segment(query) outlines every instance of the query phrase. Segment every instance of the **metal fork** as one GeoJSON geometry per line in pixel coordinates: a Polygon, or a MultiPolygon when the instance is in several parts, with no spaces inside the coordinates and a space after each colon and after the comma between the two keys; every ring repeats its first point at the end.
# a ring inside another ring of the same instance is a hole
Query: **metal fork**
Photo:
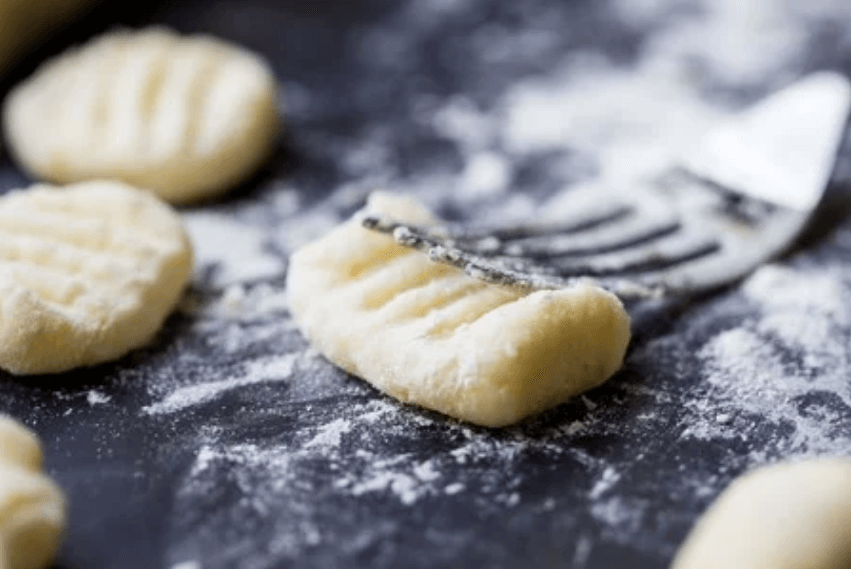
{"type": "Polygon", "coordinates": [[[366,214],[361,220],[364,227],[392,235],[400,244],[422,250],[434,261],[458,266],[471,276],[493,283],[534,289],[567,287],[579,280],[592,280],[626,300],[693,293],[712,289],[739,280],[762,263],[782,253],[799,234],[819,202],[829,180],[846,125],[851,99],[851,86],[846,78],[830,71],[813,74],[776,93],[709,133],[692,153],[683,157],[680,166],[629,192],[601,192],[591,198],[577,191],[574,213],[556,223],[533,223],[509,226],[474,226],[448,225],[436,228],[419,227],[386,217],[366,214]]]}

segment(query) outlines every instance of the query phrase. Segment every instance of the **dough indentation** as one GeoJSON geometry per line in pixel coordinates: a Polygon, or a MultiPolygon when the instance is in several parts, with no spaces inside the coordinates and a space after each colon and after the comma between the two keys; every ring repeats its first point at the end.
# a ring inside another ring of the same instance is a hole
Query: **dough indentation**
{"type": "Polygon", "coordinates": [[[396,256],[385,265],[371,272],[367,276],[361,275],[360,281],[356,286],[364,288],[363,299],[363,307],[369,310],[377,310],[388,304],[404,293],[423,287],[445,275],[447,271],[439,271],[422,264],[419,254],[413,254],[396,256]]]}
{"type": "MultiPolygon", "coordinates": [[[[287,281],[289,306],[300,329],[326,358],[399,400],[433,409],[463,420],[487,426],[503,426],[553,406],[608,379],[620,366],[629,338],[629,319],[617,297],[599,288],[584,284],[564,290],[532,292],[485,283],[396,243],[392,237],[362,228],[359,214],[327,235],[296,252],[290,259],[287,281]]],[[[421,205],[407,198],[378,193],[370,196],[368,212],[425,226],[438,223],[421,205]]]]}
{"type": "Polygon", "coordinates": [[[191,271],[191,246],[176,213],[149,193],[117,182],[90,182],[62,188],[40,185],[0,197],[0,368],[18,374],[51,373],[114,359],[148,342],[180,298],[191,271]],[[89,204],[109,204],[109,209],[98,207],[88,212],[89,204]]]}
{"type": "Polygon", "coordinates": [[[402,292],[395,297],[383,309],[388,313],[385,317],[389,320],[402,320],[408,318],[420,318],[439,310],[468,295],[472,294],[487,285],[480,282],[449,274],[446,278],[434,279],[420,287],[410,289],[402,292]]]}
{"type": "Polygon", "coordinates": [[[209,36],[180,36],[161,26],[138,31],[120,30],[107,33],[44,64],[34,75],[11,92],[4,106],[4,130],[14,157],[29,173],[58,184],[109,177],[154,191],[168,201],[183,203],[216,195],[244,179],[268,156],[278,129],[277,86],[268,66],[257,55],[209,36]]]}

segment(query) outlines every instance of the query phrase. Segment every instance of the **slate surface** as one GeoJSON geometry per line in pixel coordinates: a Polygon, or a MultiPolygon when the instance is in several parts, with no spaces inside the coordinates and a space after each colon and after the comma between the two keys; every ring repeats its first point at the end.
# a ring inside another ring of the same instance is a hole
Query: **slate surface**
{"type": "MultiPolygon", "coordinates": [[[[375,184],[421,194],[448,217],[465,218],[512,204],[531,210],[589,171],[572,147],[517,150],[494,135],[484,145],[510,182],[467,198],[461,179],[478,135],[507,117],[507,93],[520,84],[560,76],[565,61],[577,54],[593,54],[587,66],[638,73],[651,54],[670,54],[706,99],[738,103],[808,70],[843,65],[851,49],[840,2],[809,9],[806,3],[755,3],[750,20],[730,2],[594,2],[453,0],[316,2],[227,0],[140,4],[129,15],[116,3],[105,5],[24,61],[5,83],[14,84],[46,56],[113,24],[167,23],[183,31],[207,31],[253,48],[268,57],[284,88],[287,126],[277,154],[261,173],[220,201],[183,210],[200,250],[197,275],[188,299],[153,345],[112,364],[51,377],[1,378],[0,408],[30,424],[44,439],[50,472],[67,492],[71,506],[69,531],[58,568],[489,567],[663,568],[697,517],[733,477],[750,467],[790,456],[851,453],[850,307],[851,227],[845,151],[827,197],[809,230],[788,256],[745,284],[679,305],[634,309],[635,336],[625,368],[609,384],[515,428],[494,431],[461,425],[426,411],[401,407],[317,357],[294,329],[281,299],[288,251],[352,213],[375,184]],[[754,51],[776,49],[778,63],[731,74],[707,53],[725,49],[735,64],[754,51]],[[476,107],[485,119],[451,136],[439,127],[439,109],[476,107]]],[[[23,186],[28,180],[5,156],[0,163],[2,189],[23,186]]]]}

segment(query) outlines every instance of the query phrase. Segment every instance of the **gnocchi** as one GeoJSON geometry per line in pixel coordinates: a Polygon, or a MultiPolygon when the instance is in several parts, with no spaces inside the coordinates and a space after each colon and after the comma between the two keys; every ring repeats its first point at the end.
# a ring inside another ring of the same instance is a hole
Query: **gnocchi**
{"type": "Polygon", "coordinates": [[[54,558],[60,546],[66,525],[66,508],[64,496],[56,484],[42,473],[42,454],[40,442],[34,433],[8,416],[0,415],[0,566],[6,569],[39,569],[48,565],[54,558]]]}
{"type": "MultiPolygon", "coordinates": [[[[321,239],[302,248],[291,256],[287,285],[290,311],[305,336],[332,362],[403,402],[415,404],[476,424],[493,427],[509,425],[602,383],[620,368],[630,336],[630,320],[616,296],[590,284],[561,290],[532,292],[485,283],[456,268],[430,261],[426,255],[397,244],[392,237],[361,228],[357,215],[321,239]]],[[[366,210],[418,225],[434,225],[437,221],[415,200],[384,193],[373,193],[366,210]]]]}
{"type": "Polygon", "coordinates": [[[701,518],[682,546],[673,563],[672,569],[713,569],[722,567],[732,569],[844,569],[851,566],[851,458],[822,458],[787,462],[761,468],[746,474],[732,483],[701,518]]]}
{"type": "Polygon", "coordinates": [[[61,188],[41,185],[0,196],[0,368],[15,374],[53,373],[115,359],[149,341],[178,302],[190,274],[192,261],[191,246],[177,213],[150,193],[113,181],[94,181],[61,188]]]}
{"type": "Polygon", "coordinates": [[[3,109],[3,131],[14,159],[32,176],[59,184],[103,178],[116,179],[154,192],[171,203],[186,203],[215,196],[249,176],[270,153],[278,128],[276,83],[268,65],[255,53],[204,35],[183,37],[161,26],[138,31],[118,30],[105,34],[42,65],[33,76],[10,92],[3,109]]]}

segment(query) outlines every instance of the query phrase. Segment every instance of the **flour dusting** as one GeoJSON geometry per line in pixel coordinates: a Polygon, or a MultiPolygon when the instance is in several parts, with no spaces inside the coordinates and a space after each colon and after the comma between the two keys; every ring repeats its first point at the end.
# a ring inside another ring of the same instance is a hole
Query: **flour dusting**
{"type": "MultiPolygon", "coordinates": [[[[174,498],[174,510],[185,511],[176,528],[187,538],[171,546],[173,567],[215,548],[219,563],[263,567],[292,563],[329,546],[346,560],[393,546],[411,519],[426,519],[447,560],[476,539],[476,520],[499,520],[518,528],[559,527],[560,557],[583,569],[611,542],[668,557],[696,515],[739,471],[788,456],[847,453],[851,445],[851,356],[844,338],[851,326],[851,271],[841,263],[794,257],[763,267],[740,284],[667,317],[648,333],[635,318],[636,336],[624,371],[603,387],[517,427],[497,431],[470,427],[392,400],[335,367],[310,348],[288,313],[284,281],[287,255],[324,234],[360,206],[370,190],[380,188],[416,196],[442,214],[499,223],[558,218],[600,200],[604,186],[640,200],[640,185],[672,168],[712,126],[804,73],[813,30],[835,16],[842,25],[834,32],[851,40],[851,18],[836,0],[791,3],[690,0],[610,0],[599,4],[608,25],[635,40],[627,57],[591,40],[572,42],[556,28],[573,12],[536,13],[532,4],[517,4],[506,19],[462,34],[454,30],[482,5],[480,1],[422,1],[406,4],[385,21],[358,29],[355,60],[378,78],[370,88],[380,92],[422,61],[429,32],[456,39],[432,61],[451,76],[453,58],[473,60],[477,69],[530,63],[511,83],[491,84],[484,73],[452,76],[470,88],[446,93],[425,87],[363,124],[355,120],[341,133],[311,132],[311,121],[319,119],[313,85],[292,79],[294,110],[304,113],[294,154],[318,161],[317,179],[272,179],[260,202],[238,201],[219,210],[183,213],[196,250],[196,290],[180,309],[186,319],[173,364],[144,377],[147,402],[138,418],[181,429],[187,417],[205,417],[203,427],[185,435],[191,441],[174,498]],[[463,533],[443,519],[449,511],[471,512],[463,533]],[[383,118],[398,112],[411,114],[405,133],[383,118]],[[524,17],[535,25],[513,26],[524,17]]],[[[837,232],[819,245],[833,251],[851,243],[847,233],[837,232]]],[[[346,104],[370,106],[370,89],[347,93],[346,104]]],[[[136,381],[141,373],[129,370],[121,378],[136,381]]],[[[91,406],[110,402],[90,394],[91,406]]]]}
{"type": "Polygon", "coordinates": [[[202,569],[202,566],[200,562],[193,560],[188,560],[190,561],[185,561],[177,563],[171,566],[171,569],[202,569]]]}
{"type": "MultiPolygon", "coordinates": [[[[511,473],[511,465],[523,461],[529,452],[558,456],[566,452],[556,442],[565,436],[561,431],[554,430],[536,442],[519,437],[513,441],[497,441],[489,431],[477,432],[461,425],[452,426],[415,416],[411,417],[396,403],[381,399],[349,406],[339,412],[342,416],[328,421],[290,444],[267,446],[239,444],[226,446],[211,439],[200,448],[186,480],[184,492],[192,493],[207,487],[207,476],[215,471],[217,465],[224,464],[234,473],[242,472],[256,482],[254,487],[243,490],[263,503],[275,504],[283,500],[311,500],[295,491],[300,484],[317,484],[315,491],[327,496],[354,497],[373,495],[383,500],[391,499],[406,507],[444,495],[459,496],[474,486],[477,493],[484,492],[498,503],[509,506],[518,504],[522,499],[516,488],[522,479],[511,473]],[[435,427],[439,424],[452,433],[458,442],[428,457],[414,444],[409,450],[388,454],[382,441],[388,437],[403,440],[409,437],[405,434],[435,427]],[[299,480],[300,473],[316,467],[333,474],[322,481],[299,480]],[[503,474],[481,470],[482,465],[493,461],[502,465],[503,474]]],[[[592,460],[600,470],[600,478],[590,491],[595,498],[614,486],[620,476],[611,468],[605,469],[592,460]]]]}
{"type": "Polygon", "coordinates": [[[285,354],[261,360],[254,360],[248,363],[245,370],[237,376],[210,382],[191,385],[179,388],[172,391],[162,400],[142,408],[144,413],[151,415],[177,412],[189,407],[206,403],[218,397],[225,392],[254,384],[266,382],[279,382],[291,379],[301,354],[285,354]]]}
{"type": "Polygon", "coordinates": [[[100,405],[107,403],[111,400],[111,396],[108,395],[100,391],[92,389],[88,392],[86,397],[87,401],[91,406],[100,405]]]}
{"type": "Polygon", "coordinates": [[[712,416],[710,409],[716,411],[715,420],[699,420],[683,432],[684,437],[719,438],[746,438],[749,432],[741,427],[751,415],[790,430],[790,434],[777,442],[776,452],[803,454],[843,453],[851,442],[851,433],[843,432],[851,406],[851,385],[844,371],[851,363],[851,354],[833,338],[851,324],[851,316],[841,300],[848,292],[845,284],[850,276],[847,269],[823,271],[768,265],[756,272],[741,288],[748,302],[756,303],[760,316],[717,334],[706,343],[700,352],[710,390],[706,398],[687,403],[693,411],[712,416]]]}
{"type": "Polygon", "coordinates": [[[213,270],[213,285],[222,287],[239,282],[260,280],[278,276],[283,273],[283,264],[280,258],[267,252],[266,245],[268,238],[263,231],[254,226],[238,222],[229,216],[206,212],[188,212],[182,216],[192,240],[196,271],[213,270]]]}

